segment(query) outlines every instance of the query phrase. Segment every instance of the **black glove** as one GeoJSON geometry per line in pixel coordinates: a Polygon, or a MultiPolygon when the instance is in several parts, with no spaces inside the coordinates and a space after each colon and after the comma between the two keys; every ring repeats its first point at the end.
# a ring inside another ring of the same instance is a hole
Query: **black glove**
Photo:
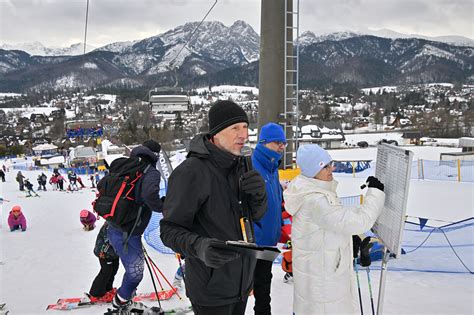
{"type": "Polygon", "coordinates": [[[241,187],[242,191],[248,194],[253,195],[264,195],[266,191],[265,184],[265,182],[261,175],[255,170],[251,170],[243,174],[241,178],[241,187]]]}
{"type": "Polygon", "coordinates": [[[164,203],[166,199],[166,197],[164,196],[160,198],[161,202],[164,203]]]}
{"type": "Polygon", "coordinates": [[[220,244],[224,244],[224,242],[216,239],[208,238],[201,238],[197,246],[197,252],[198,258],[202,260],[205,264],[207,266],[211,268],[219,268],[227,263],[240,257],[239,253],[229,249],[229,250],[220,247],[216,247],[220,244]]]}
{"type": "Polygon", "coordinates": [[[353,245],[353,258],[356,259],[359,255],[359,251],[361,242],[361,238],[357,235],[352,235],[353,245]]]}
{"type": "Polygon", "coordinates": [[[370,254],[370,250],[373,246],[373,243],[370,243],[371,237],[367,237],[361,242],[360,247],[360,264],[362,267],[366,267],[370,266],[371,262],[370,254]]]}
{"type": "Polygon", "coordinates": [[[369,188],[375,188],[381,190],[383,193],[384,189],[384,184],[380,182],[377,178],[373,176],[369,176],[366,181],[369,188]]]}

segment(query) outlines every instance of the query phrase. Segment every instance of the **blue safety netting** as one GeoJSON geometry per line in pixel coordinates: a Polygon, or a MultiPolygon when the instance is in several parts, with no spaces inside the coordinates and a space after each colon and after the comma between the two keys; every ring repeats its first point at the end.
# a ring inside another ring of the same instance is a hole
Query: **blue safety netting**
{"type": "MultiPolygon", "coordinates": [[[[469,218],[464,220],[438,227],[433,227],[425,224],[427,219],[420,219],[420,223],[406,222],[403,233],[402,250],[402,254],[399,259],[390,260],[388,264],[388,269],[392,271],[405,271],[424,272],[447,273],[472,274],[474,270],[474,218],[469,218]]],[[[374,262],[370,268],[376,269],[380,269],[380,264],[374,262]]],[[[377,250],[382,251],[381,246],[371,251],[371,257],[377,250]]]]}

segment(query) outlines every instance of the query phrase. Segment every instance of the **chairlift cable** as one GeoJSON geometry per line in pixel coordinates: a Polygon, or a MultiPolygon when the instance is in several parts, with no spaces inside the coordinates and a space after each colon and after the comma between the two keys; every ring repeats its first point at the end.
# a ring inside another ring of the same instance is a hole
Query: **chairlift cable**
{"type": "Polygon", "coordinates": [[[173,63],[178,57],[182,51],[190,42],[194,35],[207,17],[217,3],[217,0],[215,0],[214,4],[211,7],[200,22],[195,28],[191,34],[188,39],[178,52],[174,58],[169,62],[169,64],[172,68],[173,64],[173,63]]]}
{"type": "Polygon", "coordinates": [[[87,34],[88,18],[89,1],[90,0],[87,0],[86,13],[85,26],[84,43],[83,55],[85,55],[86,51],[86,44],[87,34]]]}
{"type": "MultiPolygon", "coordinates": [[[[192,32],[188,39],[177,53],[174,58],[170,61],[166,67],[171,71],[175,71],[175,82],[174,87],[178,86],[178,81],[176,72],[176,68],[174,67],[174,63],[184,48],[188,47],[187,46],[193,38],[194,35],[198,30],[207,17],[213,9],[217,3],[218,0],[215,0],[215,1],[202,19],[192,32]]],[[[150,91],[154,89],[158,84],[158,82],[151,87],[150,91]]],[[[149,91],[148,96],[149,98],[150,93],[149,91]]]]}

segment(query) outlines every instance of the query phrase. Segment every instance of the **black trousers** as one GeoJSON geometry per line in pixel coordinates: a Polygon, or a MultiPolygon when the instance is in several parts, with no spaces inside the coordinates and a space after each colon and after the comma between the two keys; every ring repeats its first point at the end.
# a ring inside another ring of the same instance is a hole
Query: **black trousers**
{"type": "Polygon", "coordinates": [[[246,297],[245,300],[237,303],[220,306],[203,306],[192,304],[193,311],[195,315],[244,315],[246,307],[247,301],[246,297]]]}
{"type": "Polygon", "coordinates": [[[271,300],[270,293],[271,289],[272,271],[273,262],[264,260],[257,260],[254,276],[254,294],[255,300],[254,311],[256,315],[266,315],[271,314],[271,306],[270,304],[271,300]]]}
{"type": "Polygon", "coordinates": [[[95,278],[90,289],[89,294],[95,297],[101,297],[107,292],[111,290],[113,286],[114,279],[119,267],[119,259],[112,260],[108,260],[99,258],[101,268],[98,275],[95,278]]]}

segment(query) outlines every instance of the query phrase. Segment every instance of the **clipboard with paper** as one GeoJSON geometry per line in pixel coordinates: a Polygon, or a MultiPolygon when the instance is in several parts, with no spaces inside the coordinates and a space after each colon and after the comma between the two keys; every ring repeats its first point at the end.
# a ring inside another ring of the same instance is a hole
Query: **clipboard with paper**
{"type": "Polygon", "coordinates": [[[254,243],[250,243],[242,241],[227,241],[220,244],[219,243],[219,247],[230,249],[239,252],[244,255],[249,255],[261,260],[274,261],[278,256],[281,252],[277,247],[267,246],[260,246],[254,243]]]}

